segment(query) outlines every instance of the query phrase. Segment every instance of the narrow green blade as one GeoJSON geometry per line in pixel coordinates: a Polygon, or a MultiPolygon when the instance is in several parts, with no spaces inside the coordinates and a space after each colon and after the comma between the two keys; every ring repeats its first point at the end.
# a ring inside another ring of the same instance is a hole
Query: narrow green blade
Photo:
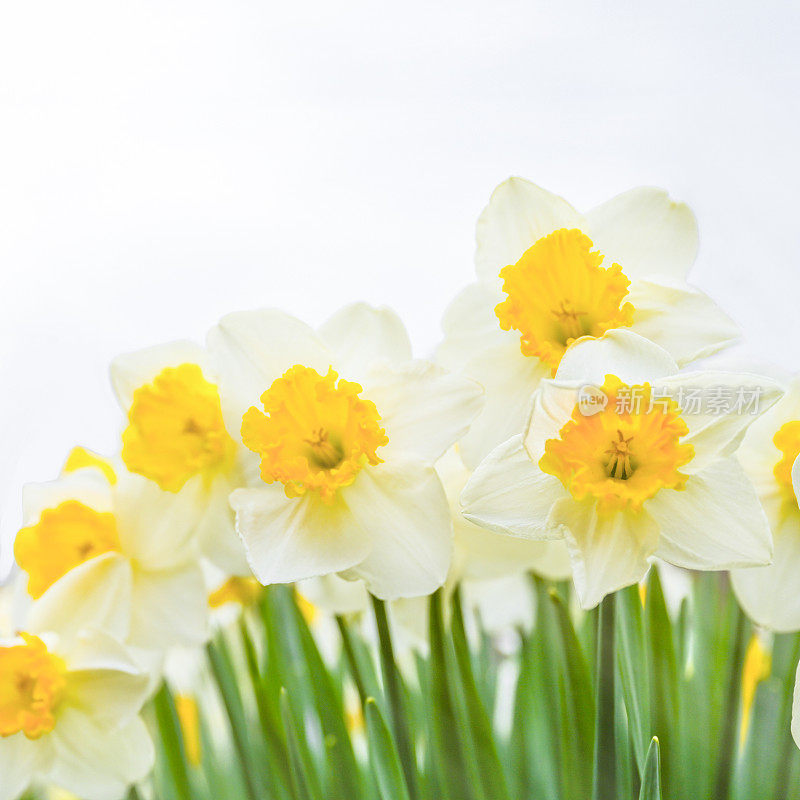
{"type": "Polygon", "coordinates": [[[370,762],[382,800],[410,800],[396,747],[381,713],[373,698],[368,698],[365,703],[365,715],[369,747],[369,754],[370,762]]]}
{"type": "Polygon", "coordinates": [[[645,761],[641,789],[639,796],[639,800],[661,800],[662,796],[661,787],[659,742],[657,737],[653,737],[650,744],[645,761]]]}

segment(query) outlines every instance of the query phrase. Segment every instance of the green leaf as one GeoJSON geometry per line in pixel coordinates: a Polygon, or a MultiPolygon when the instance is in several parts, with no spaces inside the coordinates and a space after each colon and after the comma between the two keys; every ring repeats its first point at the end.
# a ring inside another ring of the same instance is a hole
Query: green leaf
{"type": "Polygon", "coordinates": [[[657,737],[653,737],[649,746],[645,762],[642,778],[642,783],[639,796],[639,800],[661,800],[662,796],[661,788],[660,765],[660,754],[659,741],[657,737]]]}
{"type": "Polygon", "coordinates": [[[290,783],[294,800],[317,800],[322,796],[318,793],[312,794],[311,783],[304,760],[301,754],[298,733],[285,689],[281,689],[279,698],[281,715],[287,739],[290,771],[290,783]]]}
{"type": "Polygon", "coordinates": [[[382,800],[410,800],[398,754],[392,737],[380,711],[373,698],[367,698],[365,705],[365,715],[369,747],[369,758],[382,800]]]}
{"type": "Polygon", "coordinates": [[[650,737],[650,701],[644,628],[641,599],[638,584],[617,592],[617,605],[618,623],[617,627],[618,661],[623,697],[628,716],[629,727],[637,763],[641,775],[649,747],[650,737]]]}
{"type": "Polygon", "coordinates": [[[610,594],[603,599],[600,607],[598,639],[597,666],[597,705],[594,748],[593,800],[618,800],[615,718],[616,711],[615,698],[615,621],[616,615],[614,594],[610,594]]]}
{"type": "MultiPolygon", "coordinates": [[[[671,620],[668,614],[657,567],[653,567],[649,572],[645,606],[645,626],[647,646],[647,660],[650,683],[651,722],[652,730],[659,738],[659,749],[662,742],[669,757],[661,767],[668,792],[673,783],[669,780],[673,757],[677,751],[677,735],[679,715],[679,673],[671,620]]],[[[675,764],[676,770],[681,770],[681,761],[675,764]]]]}
{"type": "Polygon", "coordinates": [[[171,791],[178,800],[192,800],[192,792],[182,735],[173,697],[166,683],[162,683],[161,688],[155,696],[153,702],[157,724],[169,778],[171,791]]]}
{"type": "Polygon", "coordinates": [[[553,589],[550,596],[561,638],[564,662],[566,668],[562,695],[564,699],[565,726],[563,736],[565,762],[561,768],[566,777],[577,780],[577,796],[584,798],[591,794],[592,789],[595,728],[596,718],[593,687],[587,660],[578,640],[571,618],[561,597],[553,589]]]}
{"type": "Polygon", "coordinates": [[[242,773],[249,800],[260,800],[259,782],[256,776],[256,768],[247,733],[249,728],[238,688],[237,676],[223,639],[221,637],[215,642],[209,642],[206,647],[206,651],[212,674],[215,680],[228,716],[233,742],[242,767],[242,773]]]}
{"type": "Polygon", "coordinates": [[[461,683],[468,721],[468,730],[480,777],[486,797],[496,800],[510,800],[510,798],[496,744],[496,735],[493,731],[491,721],[480,697],[473,674],[472,661],[466,636],[459,588],[452,597],[452,636],[461,683]]]}
{"type": "Polygon", "coordinates": [[[268,778],[276,793],[283,794],[282,787],[288,784],[289,774],[285,740],[282,734],[279,709],[273,702],[273,694],[268,691],[259,666],[255,647],[247,623],[246,617],[242,615],[239,621],[239,629],[249,677],[264,740],[268,765],[268,778]]]}
{"type": "Polygon", "coordinates": [[[395,738],[409,796],[413,800],[418,800],[419,796],[416,752],[416,748],[411,735],[402,680],[396,663],[385,605],[381,600],[372,596],[372,603],[379,636],[382,672],[384,681],[384,689],[388,698],[395,738]]]}
{"type": "Polygon", "coordinates": [[[289,613],[300,641],[302,654],[308,669],[308,676],[323,734],[326,754],[330,768],[330,779],[338,795],[353,800],[361,795],[360,773],[346,724],[343,700],[334,683],[333,678],[322,658],[314,639],[292,593],[287,599],[289,613]]]}
{"type": "Polygon", "coordinates": [[[477,770],[474,764],[467,761],[463,742],[460,733],[460,724],[451,690],[455,678],[447,657],[442,610],[442,590],[439,589],[429,597],[430,679],[433,747],[437,765],[441,772],[441,786],[444,796],[456,800],[470,800],[477,797],[476,790],[481,791],[480,783],[476,779],[477,770]]]}

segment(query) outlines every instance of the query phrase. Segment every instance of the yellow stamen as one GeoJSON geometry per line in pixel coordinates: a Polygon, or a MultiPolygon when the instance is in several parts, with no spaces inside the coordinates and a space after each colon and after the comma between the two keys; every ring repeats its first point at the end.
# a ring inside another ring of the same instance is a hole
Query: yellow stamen
{"type": "Polygon", "coordinates": [[[128,416],[129,424],[123,434],[122,458],[129,469],[154,481],[164,490],[176,492],[192,477],[201,473],[207,481],[232,462],[235,446],[225,428],[217,387],[206,380],[198,365],[189,363],[163,369],[152,383],[136,389],[128,416]]]}
{"type": "Polygon", "coordinates": [[[241,433],[243,444],[261,456],[261,477],[267,483],[281,481],[289,498],[299,496],[310,490],[318,492],[323,501],[332,501],[338,489],[353,482],[357,474],[364,466],[381,463],[376,450],[389,442],[379,423],[380,417],[373,403],[360,397],[361,386],[338,378],[332,367],[324,377],[309,367],[295,365],[275,381],[261,398],[266,413],[252,407],[244,414],[241,433]]]}
{"type": "Polygon", "coordinates": [[[662,488],[682,489],[688,477],[677,470],[694,458],[693,445],[680,443],[680,439],[689,432],[674,401],[661,398],[651,407],[651,387],[647,385],[628,387],[613,375],[607,375],[602,390],[609,399],[603,411],[585,417],[577,404],[570,419],[560,430],[558,439],[549,439],[539,463],[542,470],[559,478],[576,499],[596,497],[601,511],[623,509],[637,510],[662,488]],[[628,404],[625,399],[632,396],[637,398],[636,404],[628,404]]]}
{"type": "Polygon", "coordinates": [[[24,644],[0,647],[0,737],[9,737],[21,732],[29,739],[37,739],[54,729],[56,722],[55,712],[66,685],[66,669],[62,659],[49,652],[45,644],[37,637],[22,633],[24,644]]]}
{"type": "Polygon", "coordinates": [[[629,281],[617,263],[602,269],[603,254],[592,250],[593,242],[579,230],[560,229],[540,239],[524,253],[516,264],[504,267],[500,273],[507,298],[495,308],[502,330],[516,329],[521,335],[521,350],[524,355],[537,357],[550,366],[554,374],[564,352],[573,341],[584,336],[599,337],[608,329],[631,326],[634,310],[630,302],[623,302],[628,293],[629,281]]]}
{"type": "Polygon", "coordinates": [[[36,600],[54,583],[69,571],[92,558],[113,551],[119,551],[120,547],[115,518],[111,513],[97,511],[75,500],[68,500],[55,507],[43,511],[37,524],[23,528],[18,532],[14,546],[14,554],[19,567],[29,575],[28,592],[36,600]]]}

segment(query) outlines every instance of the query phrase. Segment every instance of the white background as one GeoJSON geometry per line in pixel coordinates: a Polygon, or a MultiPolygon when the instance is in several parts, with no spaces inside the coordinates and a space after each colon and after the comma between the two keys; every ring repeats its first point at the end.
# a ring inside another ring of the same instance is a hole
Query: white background
{"type": "Polygon", "coordinates": [[[798,108],[800,16],[797,4],[786,2],[478,2],[276,2],[272,0],[49,0],[3,1],[0,11],[0,504],[6,536],[18,526],[21,483],[54,477],[68,449],[78,442],[105,452],[114,449],[122,421],[107,384],[107,364],[115,354],[171,338],[198,337],[226,311],[263,305],[278,305],[314,323],[352,298],[390,304],[404,316],[420,356],[436,343],[442,311],[455,291],[471,279],[475,219],[495,184],[511,174],[523,174],[586,208],[636,184],[657,184],[694,206],[703,242],[693,278],[742,324],[750,354],[799,370],[800,233],[798,108]]]}

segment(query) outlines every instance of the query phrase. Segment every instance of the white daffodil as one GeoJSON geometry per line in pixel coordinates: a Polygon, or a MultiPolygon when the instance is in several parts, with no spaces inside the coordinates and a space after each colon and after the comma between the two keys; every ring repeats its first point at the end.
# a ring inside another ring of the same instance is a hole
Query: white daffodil
{"type": "Polygon", "coordinates": [[[204,350],[194,343],[177,341],[117,357],[111,367],[112,386],[127,417],[121,457],[129,470],[154,481],[166,492],[184,492],[196,500],[197,537],[202,553],[229,575],[248,575],[249,571],[241,542],[235,530],[234,517],[228,501],[229,494],[244,483],[238,427],[229,434],[223,419],[218,391],[204,350]]]}
{"type": "Polygon", "coordinates": [[[113,638],[95,631],[64,638],[45,634],[35,635],[25,633],[14,639],[0,641],[0,800],[14,800],[34,784],[53,784],[88,800],[119,800],[129,785],[145,778],[154,763],[153,745],[139,713],[147,697],[149,677],[141,673],[125,649],[113,638]]]}
{"type": "Polygon", "coordinates": [[[334,573],[364,580],[371,592],[384,599],[429,593],[445,580],[451,557],[452,526],[447,501],[432,463],[465,432],[483,402],[479,385],[424,361],[412,361],[409,341],[402,323],[392,312],[359,304],[341,310],[316,331],[289,315],[269,310],[237,313],[225,317],[209,335],[208,348],[213,360],[229,430],[241,429],[243,444],[253,451],[259,477],[230,497],[253,571],[263,583],[284,583],[334,573]]]}
{"type": "Polygon", "coordinates": [[[496,189],[477,223],[476,281],[461,292],[448,309],[443,320],[444,340],[436,356],[443,365],[477,379],[486,389],[486,406],[459,446],[466,463],[472,469],[492,448],[522,431],[528,415],[530,399],[540,380],[553,376],[569,344],[583,336],[599,336],[611,329],[628,328],[663,346],[680,365],[715,352],[737,338],[737,328],[706,295],[685,284],[697,250],[697,225],[689,207],[671,200],[664,191],[652,188],[633,188],[582,215],[563,199],[521,178],[510,178],[496,189]]]}
{"type": "Polygon", "coordinates": [[[525,437],[515,437],[493,450],[472,476],[461,495],[466,517],[497,532],[538,541],[564,537],[570,552],[576,588],[583,607],[593,607],[607,594],[643,578],[652,555],[685,568],[713,570],[770,563],[772,544],[768,523],[753,486],[732,453],[749,424],[782,395],[776,383],[753,375],[710,372],[677,373],[677,365],[666,351],[631,331],[616,331],[577,343],[566,352],[554,379],[544,379],[534,398],[532,415],[525,437]]]}
{"type": "Polygon", "coordinates": [[[774,540],[774,559],[771,565],[759,568],[736,570],[731,574],[734,591],[745,612],[758,624],[779,632],[800,631],[800,511],[793,482],[793,467],[800,452],[800,378],[796,378],[790,384],[784,397],[749,428],[737,453],[742,466],[755,486],[770,523],[774,540]]]}
{"type": "Polygon", "coordinates": [[[198,644],[206,638],[207,592],[194,538],[196,497],[185,491],[177,494],[162,491],[155,483],[122,470],[115,472],[107,462],[104,470],[85,465],[71,472],[71,458],[63,475],[52,483],[26,485],[23,497],[25,527],[18,532],[14,546],[15,557],[32,604],[29,614],[30,624],[40,630],[44,618],[63,636],[87,627],[103,629],[137,649],[162,650],[174,644],[198,644]]]}

